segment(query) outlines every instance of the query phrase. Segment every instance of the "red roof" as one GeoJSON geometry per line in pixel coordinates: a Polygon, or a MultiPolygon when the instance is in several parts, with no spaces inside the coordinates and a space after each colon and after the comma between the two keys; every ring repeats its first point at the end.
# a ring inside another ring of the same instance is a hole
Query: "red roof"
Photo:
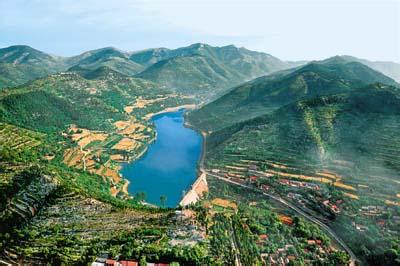
{"type": "Polygon", "coordinates": [[[262,240],[264,240],[268,238],[268,235],[266,234],[263,234],[259,235],[259,238],[262,240]]]}
{"type": "Polygon", "coordinates": [[[119,261],[119,263],[123,266],[138,266],[138,262],[134,261],[119,261]]]}
{"type": "Polygon", "coordinates": [[[256,176],[251,176],[249,177],[251,181],[255,181],[259,178],[256,176]]]}
{"type": "Polygon", "coordinates": [[[118,261],[111,259],[107,259],[106,261],[106,265],[116,265],[116,262],[118,261]]]}

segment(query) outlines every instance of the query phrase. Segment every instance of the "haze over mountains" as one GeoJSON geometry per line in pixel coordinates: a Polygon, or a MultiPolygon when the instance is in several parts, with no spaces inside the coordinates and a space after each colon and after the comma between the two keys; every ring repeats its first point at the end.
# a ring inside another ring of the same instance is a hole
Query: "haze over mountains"
{"type": "Polygon", "coordinates": [[[191,113],[189,119],[193,121],[194,125],[204,129],[213,131],[256,116],[267,113],[287,104],[302,99],[343,92],[368,84],[378,82],[393,85],[397,83],[394,80],[358,62],[350,61],[346,58],[340,57],[333,57],[322,61],[315,61],[295,69],[279,72],[270,76],[265,76],[243,84],[236,87],[215,101],[191,113]]]}
{"type": "MultiPolygon", "coordinates": [[[[0,49],[0,88],[19,85],[36,78],[61,71],[71,71],[94,70],[100,67],[108,67],[115,71],[131,76],[135,76],[156,82],[163,86],[169,87],[182,92],[201,94],[207,98],[212,95],[217,95],[229,88],[251,79],[278,71],[298,66],[306,62],[289,62],[283,61],[266,53],[251,51],[244,48],[238,48],[232,45],[220,47],[215,47],[205,44],[198,43],[189,46],[176,49],[158,48],[134,52],[126,52],[110,47],[89,51],[76,56],[68,57],[53,56],[24,45],[18,45],[0,49]]],[[[395,79],[399,80],[400,64],[387,62],[371,62],[366,60],[347,57],[351,61],[359,61],[395,79]]]]}
{"type": "Polygon", "coordinates": [[[88,70],[93,70],[105,66],[126,75],[135,75],[161,83],[166,86],[180,90],[192,90],[199,87],[206,93],[212,93],[216,90],[226,88],[252,78],[297,65],[294,63],[284,62],[267,54],[247,50],[243,48],[237,48],[233,46],[215,47],[203,44],[196,44],[189,46],[172,50],[161,48],[135,52],[124,52],[111,47],[104,48],[86,52],[80,55],[66,58],[49,55],[27,46],[12,46],[0,50],[0,65],[2,72],[0,87],[19,85],[29,80],[49,74],[61,71],[88,70]]]}

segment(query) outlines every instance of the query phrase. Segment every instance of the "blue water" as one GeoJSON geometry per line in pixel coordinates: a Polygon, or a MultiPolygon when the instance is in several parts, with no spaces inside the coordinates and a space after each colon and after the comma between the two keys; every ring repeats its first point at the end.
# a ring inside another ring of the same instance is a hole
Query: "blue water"
{"type": "Polygon", "coordinates": [[[184,120],[183,116],[184,110],[177,111],[179,112],[166,113],[155,116],[152,120],[154,122],[157,133],[157,139],[148,148],[147,152],[138,160],[130,163],[124,164],[121,170],[121,174],[131,182],[128,188],[130,194],[134,195],[138,192],[145,192],[147,202],[160,206],[160,196],[163,195],[167,197],[165,206],[170,207],[176,207],[182,198],[183,192],[189,190],[197,176],[197,164],[201,155],[202,141],[202,137],[196,131],[183,127],[184,120]]]}

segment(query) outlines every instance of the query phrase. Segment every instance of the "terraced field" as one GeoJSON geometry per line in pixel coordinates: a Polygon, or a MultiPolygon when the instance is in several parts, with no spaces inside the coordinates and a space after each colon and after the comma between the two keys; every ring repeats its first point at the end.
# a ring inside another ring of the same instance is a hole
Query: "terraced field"
{"type": "Polygon", "coordinates": [[[38,146],[42,142],[44,135],[37,132],[19,128],[11,125],[10,124],[0,123],[0,147],[6,147],[12,150],[20,150],[29,149],[38,146]]]}
{"type": "Polygon", "coordinates": [[[397,195],[400,188],[399,178],[400,156],[400,105],[397,88],[383,85],[373,85],[355,91],[302,101],[283,107],[272,113],[210,134],[207,143],[206,167],[212,172],[242,183],[250,184],[283,196],[301,206],[331,225],[336,231],[364,261],[391,247],[391,241],[398,236],[399,199],[397,195]],[[378,240],[380,249],[373,248],[378,240]],[[357,239],[365,244],[361,245],[356,244],[357,239]],[[387,216],[389,212],[394,216],[387,216]]]}

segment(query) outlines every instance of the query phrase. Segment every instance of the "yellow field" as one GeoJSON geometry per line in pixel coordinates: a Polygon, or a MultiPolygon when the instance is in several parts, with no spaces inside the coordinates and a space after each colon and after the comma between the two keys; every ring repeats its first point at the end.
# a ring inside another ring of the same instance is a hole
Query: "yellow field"
{"type": "Polygon", "coordinates": [[[153,99],[147,99],[149,100],[143,99],[140,95],[136,100],[132,107],[135,108],[143,108],[150,104],[151,104],[162,101],[168,98],[169,97],[164,97],[153,99]]]}
{"type": "Polygon", "coordinates": [[[359,197],[358,196],[350,193],[344,192],[344,195],[353,199],[357,199],[358,201],[359,197]]]}
{"type": "Polygon", "coordinates": [[[243,167],[232,166],[226,165],[228,166],[224,166],[229,169],[242,170],[247,170],[247,168],[243,167]]]}
{"type": "Polygon", "coordinates": [[[128,138],[124,138],[121,140],[116,144],[112,147],[112,149],[117,150],[131,151],[137,148],[141,145],[141,143],[136,141],[136,140],[128,138]]]}
{"type": "Polygon", "coordinates": [[[224,208],[228,208],[237,209],[237,204],[228,200],[223,199],[219,198],[216,198],[211,201],[211,203],[214,205],[219,206],[224,208]]]}
{"type": "Polygon", "coordinates": [[[390,205],[396,206],[400,206],[400,202],[391,201],[389,200],[385,200],[385,204],[390,205]]]}

